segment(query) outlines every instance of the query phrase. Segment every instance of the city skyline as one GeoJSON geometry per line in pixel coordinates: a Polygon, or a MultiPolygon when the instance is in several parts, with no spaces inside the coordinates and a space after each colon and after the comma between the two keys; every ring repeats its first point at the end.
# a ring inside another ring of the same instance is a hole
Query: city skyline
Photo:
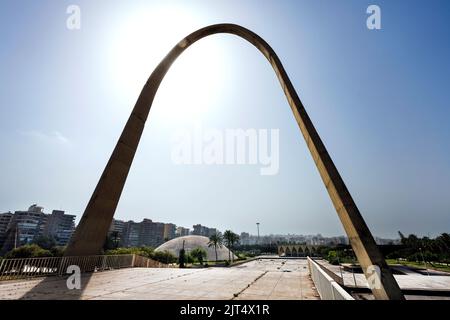
{"type": "MultiPolygon", "coordinates": [[[[177,228],[181,228],[187,234],[181,234],[181,236],[193,234],[196,235],[206,235],[201,232],[195,232],[196,226],[208,229],[222,233],[228,229],[215,226],[209,226],[201,222],[191,222],[191,225],[180,225],[172,221],[155,221],[149,215],[140,220],[131,218],[126,220],[114,218],[111,224],[110,232],[116,231],[112,226],[118,221],[122,223],[133,223],[138,224],[147,221],[168,225],[172,225],[175,227],[174,232],[179,237],[177,228]]],[[[269,237],[306,237],[339,238],[348,238],[344,233],[340,234],[324,234],[320,232],[311,232],[309,233],[300,233],[290,232],[278,233],[270,232],[264,233],[260,232],[260,238],[269,237]]],[[[258,231],[244,230],[237,229],[232,231],[242,235],[245,234],[256,239],[258,236],[258,231]]],[[[74,229],[79,224],[75,214],[69,214],[61,208],[56,209],[52,209],[52,212],[60,212],[70,217],[76,217],[72,220],[75,222],[74,229]]],[[[378,240],[388,240],[399,240],[398,231],[394,237],[381,237],[375,234],[374,237],[378,240]]],[[[13,214],[28,211],[21,209],[16,210],[0,211],[0,218],[2,214],[13,214]]],[[[44,214],[45,206],[35,203],[30,206],[31,209],[32,207],[40,208],[40,212],[44,214]]],[[[397,230],[401,232],[403,230],[397,230]]],[[[210,233],[207,230],[206,233],[210,233]]],[[[424,236],[430,236],[429,234],[424,236]]]]}
{"type": "MultiPolygon", "coordinates": [[[[450,200],[446,193],[450,188],[450,139],[447,89],[450,73],[447,19],[449,3],[437,1],[426,6],[378,1],[383,14],[382,30],[367,30],[367,3],[325,1],[320,4],[309,1],[292,1],[279,4],[251,0],[241,5],[238,13],[233,10],[236,2],[212,3],[201,1],[188,5],[182,1],[156,2],[137,1],[126,5],[117,1],[78,1],[82,17],[80,30],[67,30],[66,4],[44,1],[22,6],[13,2],[6,4],[0,14],[2,27],[0,93],[0,144],[1,152],[0,211],[28,207],[31,198],[47,207],[63,208],[80,218],[127,117],[150,72],[168,50],[190,31],[212,23],[231,20],[255,31],[270,43],[277,52],[372,233],[384,237],[396,236],[397,231],[434,236],[447,231],[450,200]]],[[[119,219],[154,217],[154,221],[173,221],[182,226],[196,221],[233,230],[256,230],[256,221],[261,222],[261,233],[300,233],[345,234],[270,67],[250,46],[231,36],[218,35],[192,46],[174,65],[159,91],[115,216],[119,219]],[[198,123],[210,129],[279,129],[280,151],[278,175],[259,176],[259,167],[252,165],[231,166],[177,165],[171,162],[172,136],[179,129],[192,129],[198,123]]]]}

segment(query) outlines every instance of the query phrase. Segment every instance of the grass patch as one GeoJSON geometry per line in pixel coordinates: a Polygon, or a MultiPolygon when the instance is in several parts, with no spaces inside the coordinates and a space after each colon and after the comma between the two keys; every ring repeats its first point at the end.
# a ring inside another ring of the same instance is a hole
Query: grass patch
{"type": "Polygon", "coordinates": [[[393,259],[386,259],[386,262],[390,265],[401,265],[410,267],[415,268],[420,268],[425,269],[425,267],[429,269],[431,269],[439,271],[450,272],[450,266],[446,264],[440,263],[431,263],[427,262],[426,265],[423,262],[405,261],[393,259]]]}

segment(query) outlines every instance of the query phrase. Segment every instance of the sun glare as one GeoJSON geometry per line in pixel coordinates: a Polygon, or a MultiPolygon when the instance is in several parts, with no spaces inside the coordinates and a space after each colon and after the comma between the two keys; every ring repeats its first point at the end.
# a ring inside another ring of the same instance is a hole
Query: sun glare
{"type": "MultiPolygon", "coordinates": [[[[128,18],[122,20],[115,31],[111,40],[112,46],[110,53],[109,67],[111,80],[114,82],[115,92],[127,101],[135,101],[152,71],[174,45],[178,43],[182,38],[202,26],[199,17],[184,9],[169,7],[163,7],[158,10],[140,10],[128,14],[128,18]]],[[[221,61],[224,49],[220,43],[220,39],[208,38],[195,43],[182,54],[173,65],[165,77],[156,97],[152,112],[158,112],[160,116],[165,115],[172,117],[192,117],[204,112],[219,93],[225,70],[221,61]]]]}

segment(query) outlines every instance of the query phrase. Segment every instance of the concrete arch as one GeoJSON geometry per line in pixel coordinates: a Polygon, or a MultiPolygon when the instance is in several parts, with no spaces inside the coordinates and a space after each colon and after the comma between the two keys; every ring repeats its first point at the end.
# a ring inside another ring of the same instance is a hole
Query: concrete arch
{"type": "Polygon", "coordinates": [[[291,257],[292,256],[292,252],[290,247],[286,247],[285,253],[287,257],[291,257]]]}
{"type": "Polygon", "coordinates": [[[306,256],[310,255],[314,256],[317,252],[317,245],[293,244],[288,244],[284,245],[279,245],[278,248],[278,252],[281,257],[281,253],[285,253],[285,250],[289,249],[292,255],[297,257],[302,256],[306,256]]]}
{"type": "Polygon", "coordinates": [[[293,257],[297,257],[298,255],[297,249],[294,245],[291,250],[292,254],[293,257]]]}
{"type": "Polygon", "coordinates": [[[359,261],[367,277],[372,275],[366,272],[369,267],[375,265],[380,268],[380,287],[372,290],[374,295],[378,299],[404,299],[402,294],[375,242],[373,237],[368,228],[308,115],[293,86],[279,58],[267,42],[253,32],[241,26],[233,24],[218,24],[205,27],[192,33],[178,43],[167,55],[154,70],[143,88],[130,116],[94,191],[88,203],[84,213],[66,251],[66,255],[94,255],[100,253],[118,203],[154,98],[161,82],[172,64],[182,52],[195,42],[209,35],[220,33],[227,33],[236,35],[246,40],[255,46],[268,60],[277,76],[315,163],[359,261]]]}

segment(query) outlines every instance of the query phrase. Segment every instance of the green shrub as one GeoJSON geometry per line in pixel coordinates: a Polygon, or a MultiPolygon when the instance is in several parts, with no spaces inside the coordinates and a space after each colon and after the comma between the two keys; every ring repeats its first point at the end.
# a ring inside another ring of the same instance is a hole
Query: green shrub
{"type": "Polygon", "coordinates": [[[190,256],[201,264],[203,264],[204,260],[207,258],[207,254],[206,250],[200,247],[196,247],[198,248],[194,248],[190,253],[190,256]]]}
{"type": "Polygon", "coordinates": [[[9,252],[5,255],[5,258],[23,258],[42,257],[53,257],[52,253],[48,250],[43,249],[37,245],[35,244],[28,244],[30,245],[25,245],[14,249],[9,252]]]}
{"type": "Polygon", "coordinates": [[[195,258],[189,253],[187,254],[186,255],[186,261],[187,263],[191,263],[191,264],[195,262],[195,258]]]}
{"type": "Polygon", "coordinates": [[[52,237],[42,236],[38,236],[33,239],[32,244],[35,244],[42,248],[46,250],[51,250],[52,248],[56,246],[56,240],[52,237]]]}
{"type": "Polygon", "coordinates": [[[431,253],[430,251],[426,251],[422,253],[418,252],[409,256],[406,258],[408,261],[419,262],[423,262],[423,260],[428,261],[439,261],[439,258],[437,254],[431,253]]]}
{"type": "Polygon", "coordinates": [[[177,258],[171,252],[167,251],[153,251],[153,253],[151,257],[150,258],[163,263],[175,263],[177,262],[177,258]]]}
{"type": "Polygon", "coordinates": [[[50,249],[50,251],[53,257],[62,257],[64,254],[65,248],[67,247],[63,246],[55,246],[50,249]]]}
{"type": "Polygon", "coordinates": [[[163,263],[174,263],[178,260],[173,254],[168,251],[160,252],[162,251],[156,251],[151,247],[134,247],[126,248],[122,247],[116,249],[108,250],[104,253],[107,255],[117,255],[134,254],[149,258],[163,263]]]}
{"type": "Polygon", "coordinates": [[[338,265],[339,263],[339,261],[337,253],[335,250],[330,250],[328,253],[327,260],[328,260],[330,264],[334,265],[338,265]]]}
{"type": "Polygon", "coordinates": [[[119,255],[130,254],[134,254],[149,258],[153,258],[153,254],[154,252],[153,248],[149,247],[134,247],[126,248],[122,247],[116,249],[108,250],[104,253],[107,255],[119,255]]]}

